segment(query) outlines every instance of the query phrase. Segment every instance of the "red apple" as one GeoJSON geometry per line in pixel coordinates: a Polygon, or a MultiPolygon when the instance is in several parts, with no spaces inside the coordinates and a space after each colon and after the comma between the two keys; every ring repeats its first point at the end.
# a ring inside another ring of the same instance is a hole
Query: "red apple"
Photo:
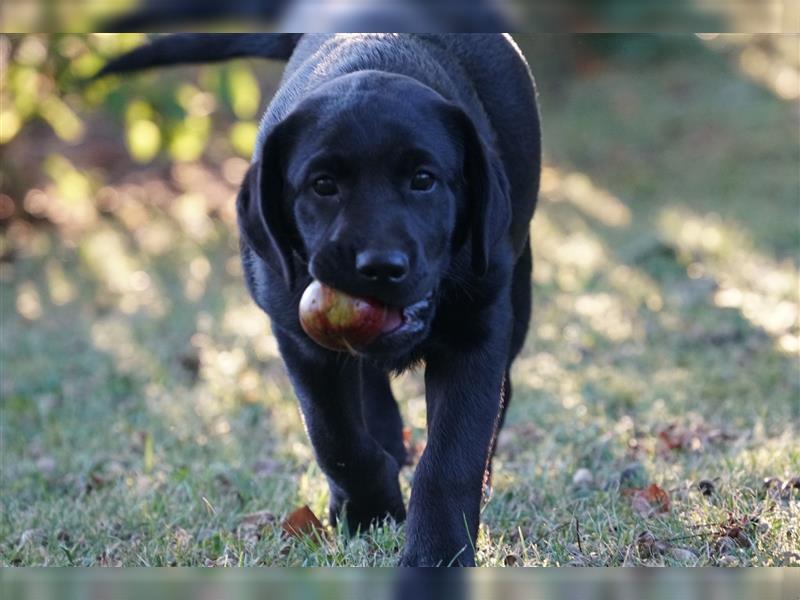
{"type": "Polygon", "coordinates": [[[304,292],[299,305],[299,317],[302,328],[317,344],[329,349],[338,351],[351,350],[355,347],[364,346],[375,340],[381,332],[395,328],[400,320],[399,312],[373,300],[354,297],[314,280],[304,292]]]}

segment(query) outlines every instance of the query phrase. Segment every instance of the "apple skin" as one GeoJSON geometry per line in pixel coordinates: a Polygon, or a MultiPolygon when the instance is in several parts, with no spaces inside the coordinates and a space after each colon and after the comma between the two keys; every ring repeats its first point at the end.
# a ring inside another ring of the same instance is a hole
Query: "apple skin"
{"type": "Polygon", "coordinates": [[[373,300],[353,297],[343,292],[327,286],[315,280],[304,291],[299,304],[299,318],[302,328],[311,339],[321,346],[334,351],[353,351],[354,347],[364,346],[375,340],[381,332],[387,319],[387,307],[373,300]]]}

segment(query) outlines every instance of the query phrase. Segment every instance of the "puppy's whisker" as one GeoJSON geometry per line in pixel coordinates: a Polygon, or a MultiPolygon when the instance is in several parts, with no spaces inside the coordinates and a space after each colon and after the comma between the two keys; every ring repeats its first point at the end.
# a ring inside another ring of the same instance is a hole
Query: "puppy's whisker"
{"type": "Polygon", "coordinates": [[[449,272],[448,277],[451,282],[455,284],[453,287],[464,294],[471,302],[475,299],[472,292],[474,292],[474,284],[471,282],[464,276],[454,272],[449,272]]]}

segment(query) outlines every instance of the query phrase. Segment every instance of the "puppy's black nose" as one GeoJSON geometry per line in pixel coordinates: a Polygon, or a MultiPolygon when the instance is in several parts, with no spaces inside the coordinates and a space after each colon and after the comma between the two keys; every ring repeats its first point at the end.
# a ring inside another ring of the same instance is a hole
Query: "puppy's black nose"
{"type": "Polygon", "coordinates": [[[391,250],[387,251],[381,250],[365,250],[356,255],[356,269],[361,276],[371,281],[378,282],[398,283],[407,277],[409,269],[409,261],[407,255],[401,251],[391,250]]]}

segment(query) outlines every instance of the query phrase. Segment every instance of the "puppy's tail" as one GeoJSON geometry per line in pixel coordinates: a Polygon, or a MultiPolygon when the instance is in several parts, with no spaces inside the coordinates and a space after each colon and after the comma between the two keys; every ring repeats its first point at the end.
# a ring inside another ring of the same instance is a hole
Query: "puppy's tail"
{"type": "Polygon", "coordinates": [[[280,60],[289,60],[302,34],[286,33],[226,34],[215,34],[179,33],[159,37],[148,43],[109,61],[92,79],[96,79],[107,75],[124,73],[159,66],[182,64],[214,62],[239,57],[256,57],[280,60]]]}

